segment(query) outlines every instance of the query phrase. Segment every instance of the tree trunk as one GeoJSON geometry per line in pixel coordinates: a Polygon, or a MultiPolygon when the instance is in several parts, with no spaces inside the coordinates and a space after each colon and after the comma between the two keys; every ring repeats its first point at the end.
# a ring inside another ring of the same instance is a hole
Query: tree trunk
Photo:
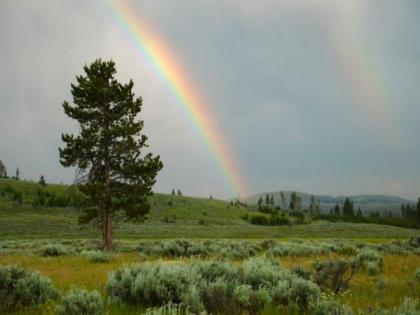
{"type": "Polygon", "coordinates": [[[107,251],[112,249],[112,218],[110,213],[106,213],[102,224],[102,228],[103,246],[104,250],[107,251]]]}

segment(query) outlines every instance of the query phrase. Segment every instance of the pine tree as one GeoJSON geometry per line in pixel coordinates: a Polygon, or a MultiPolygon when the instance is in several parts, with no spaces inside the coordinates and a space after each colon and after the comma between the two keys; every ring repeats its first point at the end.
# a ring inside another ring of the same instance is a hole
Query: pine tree
{"type": "Polygon", "coordinates": [[[77,181],[79,188],[86,197],[87,206],[79,219],[79,223],[88,223],[97,219],[101,229],[104,249],[109,250],[112,246],[112,230],[117,213],[124,214],[126,219],[134,221],[142,221],[150,208],[147,197],[151,195],[157,174],[163,167],[159,157],[143,151],[147,146],[147,136],[141,133],[144,123],[136,118],[141,111],[142,103],[141,97],[135,98],[132,90],[134,85],[132,81],[127,84],[121,84],[114,77],[116,73],[115,62],[98,59],[88,66],[84,66],[85,75],[76,76],[77,83],[71,85],[74,106],[65,101],[62,105],[66,114],[79,122],[80,131],[79,135],[63,134],[62,139],[65,146],[59,149],[60,157],[60,163],[65,167],[77,166],[80,174],[77,181]]]}
{"type": "Polygon", "coordinates": [[[172,189],[171,195],[175,195],[175,191],[176,190],[172,189]]]}
{"type": "Polygon", "coordinates": [[[0,159],[0,178],[6,178],[7,176],[6,168],[3,162],[0,159]]]}
{"type": "Polygon", "coordinates": [[[420,223],[420,198],[418,198],[417,206],[416,209],[417,219],[420,223]]]}
{"type": "Polygon", "coordinates": [[[270,204],[273,205],[274,205],[274,198],[273,193],[270,198],[270,204]]]}
{"type": "Polygon", "coordinates": [[[265,198],[265,202],[268,206],[270,203],[270,198],[268,194],[267,194],[265,198]]]}
{"type": "Polygon", "coordinates": [[[16,180],[20,180],[20,171],[18,166],[15,173],[15,178],[16,180]]]}
{"type": "Polygon", "coordinates": [[[334,211],[335,215],[340,215],[341,211],[340,206],[338,203],[334,208],[334,211]]]}
{"type": "Polygon", "coordinates": [[[261,210],[263,201],[263,199],[260,195],[260,198],[258,200],[258,209],[261,210]]]}
{"type": "Polygon", "coordinates": [[[316,202],[315,197],[313,194],[310,199],[309,210],[310,214],[313,215],[315,214],[316,202]]]}
{"type": "Polygon", "coordinates": [[[357,217],[359,217],[359,218],[363,217],[363,214],[361,208],[359,207],[357,211],[357,217]]]}
{"type": "Polygon", "coordinates": [[[348,216],[354,216],[354,208],[353,204],[348,197],[347,199],[346,197],[343,207],[343,215],[348,216]]]}
{"type": "Polygon", "coordinates": [[[177,190],[177,195],[180,196],[182,196],[182,193],[180,189],[177,190]]]}
{"type": "Polygon", "coordinates": [[[38,182],[40,185],[45,186],[46,186],[46,182],[44,176],[42,175],[41,174],[40,179],[38,182]]]}
{"type": "Polygon", "coordinates": [[[281,191],[280,193],[281,203],[282,208],[285,209],[287,208],[287,202],[286,197],[284,193],[284,192],[281,191]]]}

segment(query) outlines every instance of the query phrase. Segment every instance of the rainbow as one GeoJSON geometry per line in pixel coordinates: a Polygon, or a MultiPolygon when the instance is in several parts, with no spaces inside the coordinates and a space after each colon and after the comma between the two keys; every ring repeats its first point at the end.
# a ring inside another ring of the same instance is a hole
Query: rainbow
{"type": "Polygon", "coordinates": [[[178,104],[182,109],[193,125],[199,132],[225,177],[226,181],[234,194],[244,194],[248,193],[247,185],[240,172],[237,161],[233,153],[225,142],[223,136],[220,132],[215,120],[211,114],[208,105],[199,94],[197,88],[188,80],[188,76],[177,60],[175,56],[171,54],[171,50],[167,47],[162,39],[151,31],[149,25],[145,23],[125,1],[109,1],[110,8],[120,31],[123,33],[140,59],[147,61],[153,70],[166,84],[176,99],[178,104]]]}

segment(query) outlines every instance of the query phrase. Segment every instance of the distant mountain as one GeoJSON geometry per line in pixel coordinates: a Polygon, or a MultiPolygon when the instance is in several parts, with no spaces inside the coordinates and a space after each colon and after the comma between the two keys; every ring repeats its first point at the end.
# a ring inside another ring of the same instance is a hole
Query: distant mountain
{"type": "MultiPolygon", "coordinates": [[[[322,212],[327,212],[337,204],[343,205],[346,198],[348,198],[354,202],[355,210],[357,210],[359,206],[366,214],[373,211],[391,211],[394,213],[400,213],[401,204],[415,204],[415,201],[406,199],[400,197],[384,195],[366,195],[344,196],[315,195],[316,200],[320,202],[322,212]]],[[[257,204],[259,198],[262,197],[265,203],[265,197],[267,194],[274,197],[275,205],[281,205],[280,191],[263,193],[252,196],[241,198],[241,201],[246,202],[249,204],[257,204]]],[[[297,193],[302,199],[302,204],[303,208],[307,208],[310,203],[310,199],[312,195],[307,193],[297,192],[297,193]]],[[[287,201],[287,205],[289,204],[292,191],[283,191],[287,201]]]]}

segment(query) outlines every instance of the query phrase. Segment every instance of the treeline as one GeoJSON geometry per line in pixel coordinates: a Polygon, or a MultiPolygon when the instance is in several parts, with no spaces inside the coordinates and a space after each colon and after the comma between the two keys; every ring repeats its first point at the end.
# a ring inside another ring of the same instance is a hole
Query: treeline
{"type": "Polygon", "coordinates": [[[332,209],[329,214],[322,214],[319,218],[333,222],[342,221],[356,223],[367,223],[387,225],[409,228],[420,228],[420,197],[416,205],[405,204],[401,206],[401,216],[393,214],[391,211],[382,211],[382,214],[378,211],[371,212],[367,215],[365,215],[360,207],[355,211],[353,202],[348,197],[341,208],[340,204],[338,204],[332,209]]]}
{"type": "Polygon", "coordinates": [[[41,183],[35,193],[27,191],[23,191],[8,185],[4,187],[0,187],[0,197],[9,199],[15,206],[19,206],[25,204],[29,205],[35,208],[48,207],[70,207],[79,208],[83,207],[85,203],[85,199],[82,193],[75,187],[69,187],[63,192],[57,192],[53,190],[48,190],[41,183]]]}

